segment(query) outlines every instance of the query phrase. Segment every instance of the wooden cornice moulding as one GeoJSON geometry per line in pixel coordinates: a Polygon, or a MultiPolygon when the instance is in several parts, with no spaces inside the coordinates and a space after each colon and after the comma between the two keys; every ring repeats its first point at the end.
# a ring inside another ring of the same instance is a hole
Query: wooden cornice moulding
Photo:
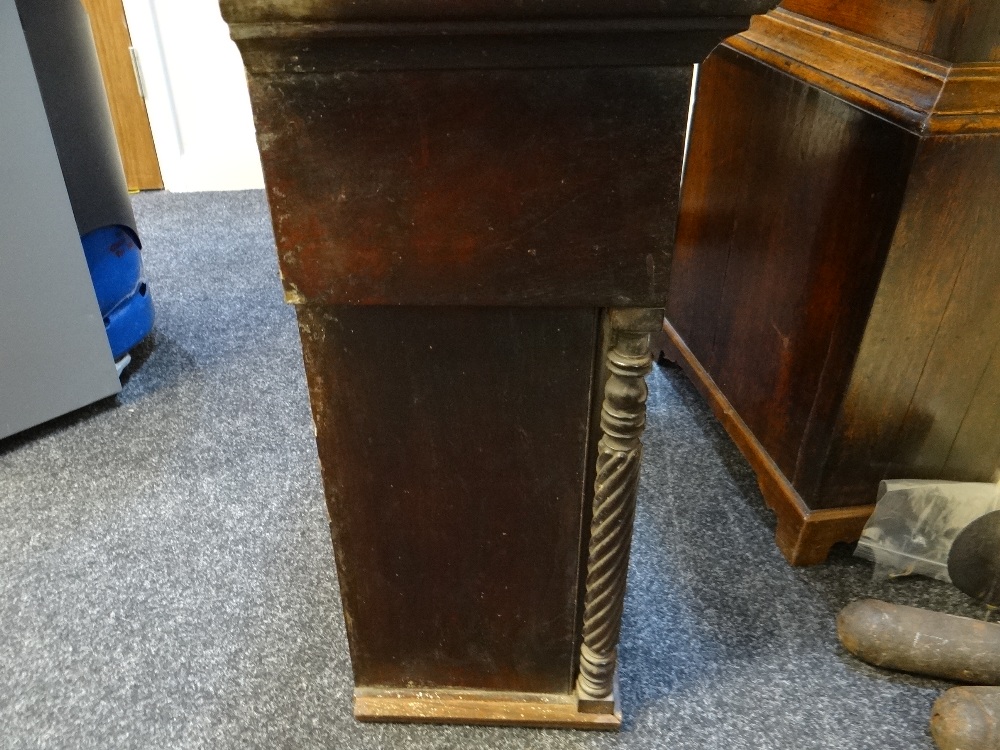
{"type": "Polygon", "coordinates": [[[491,68],[517,69],[583,67],[667,66],[699,63],[724,39],[747,28],[745,16],[671,17],[645,19],[568,19],[472,21],[450,20],[416,21],[291,20],[230,22],[230,34],[242,50],[248,71],[264,74],[305,74],[343,71],[472,69],[491,68]]]}
{"type": "Polygon", "coordinates": [[[928,130],[932,133],[951,133],[956,134],[980,132],[1000,132],[1000,63],[991,62],[956,64],[949,73],[940,97],[931,115],[928,130]]]}
{"type": "Polygon", "coordinates": [[[251,73],[296,74],[374,70],[421,70],[495,68],[518,69],[563,67],[670,66],[701,62],[723,39],[746,29],[750,15],[773,8],[775,0],[523,0],[513,3],[508,0],[363,0],[221,0],[222,13],[251,73]]]}
{"type": "Polygon", "coordinates": [[[367,21],[377,22],[426,20],[430,19],[464,21],[493,21],[530,19],[545,20],[568,18],[576,19],[633,18],[645,20],[654,18],[696,16],[703,17],[736,16],[744,19],[753,14],[766,12],[777,4],[772,0],[618,0],[612,3],[605,0],[472,0],[310,0],[221,0],[223,15],[230,24],[259,21],[334,21],[338,22],[367,21]]]}
{"type": "Polygon", "coordinates": [[[920,135],[1000,133],[1000,62],[980,62],[952,64],[826,24],[780,8],[754,19],[749,30],[726,41],[726,45],[833,94],[861,108],[889,119],[910,131],[920,135]]]}

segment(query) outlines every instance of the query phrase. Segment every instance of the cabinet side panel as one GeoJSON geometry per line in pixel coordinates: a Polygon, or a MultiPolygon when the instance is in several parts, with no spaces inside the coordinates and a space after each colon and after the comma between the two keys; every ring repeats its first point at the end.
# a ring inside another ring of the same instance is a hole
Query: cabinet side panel
{"type": "Polygon", "coordinates": [[[936,3],[925,0],[853,0],[849,2],[832,2],[828,0],[783,0],[782,8],[828,23],[834,26],[913,50],[931,54],[934,50],[937,27],[936,18],[942,5],[951,0],[936,3]]]}
{"type": "Polygon", "coordinates": [[[996,42],[1000,29],[1000,5],[993,0],[868,0],[853,0],[846,2],[835,0],[784,0],[780,7],[875,39],[957,63],[1000,59],[1000,47],[996,42]]]}
{"type": "Polygon", "coordinates": [[[710,372],[714,371],[714,346],[719,310],[716,303],[721,297],[733,243],[733,229],[741,207],[746,205],[754,166],[751,155],[732,134],[756,130],[755,119],[760,113],[740,99],[733,99],[739,92],[732,82],[733,63],[730,57],[716,52],[701,66],[694,105],[666,311],[669,320],[704,367],[710,372]]]}
{"type": "Polygon", "coordinates": [[[700,78],[699,95],[707,87],[712,98],[699,104],[709,125],[694,135],[711,138],[714,147],[704,150],[693,141],[682,205],[670,308],[672,316],[677,298],[689,300],[683,336],[694,339],[694,351],[729,401],[806,502],[812,505],[834,423],[871,305],[902,198],[915,144],[914,137],[887,121],[871,116],[827,93],[723,46],[700,78]],[[726,111],[743,113],[736,122],[726,111]]]}
{"type": "Polygon", "coordinates": [[[301,306],[299,317],[356,681],[360,687],[448,687],[563,694],[572,691],[583,514],[597,309],[419,308],[301,306]]]}
{"type": "Polygon", "coordinates": [[[972,481],[990,481],[996,468],[1000,446],[996,426],[1000,419],[1000,295],[1000,255],[997,250],[1000,221],[996,198],[1000,189],[1000,138],[996,135],[931,138],[922,143],[902,216],[848,394],[823,493],[830,504],[843,504],[853,498],[870,502],[879,479],[897,477],[949,478],[972,481]]]}

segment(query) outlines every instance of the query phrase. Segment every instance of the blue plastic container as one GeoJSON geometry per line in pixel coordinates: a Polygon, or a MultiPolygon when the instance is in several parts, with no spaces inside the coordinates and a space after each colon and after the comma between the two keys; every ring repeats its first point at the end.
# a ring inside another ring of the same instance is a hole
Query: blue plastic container
{"type": "Polygon", "coordinates": [[[114,359],[118,361],[151,332],[154,321],[154,308],[144,273],[139,245],[131,231],[121,226],[111,226],[94,230],[81,238],[85,254],[114,359]]]}

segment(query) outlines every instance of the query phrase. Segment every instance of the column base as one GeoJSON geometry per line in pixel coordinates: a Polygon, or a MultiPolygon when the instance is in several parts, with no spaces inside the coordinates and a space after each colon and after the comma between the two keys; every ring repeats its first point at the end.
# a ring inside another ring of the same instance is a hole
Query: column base
{"type": "Polygon", "coordinates": [[[600,714],[613,715],[620,714],[619,699],[619,683],[617,669],[614,676],[612,695],[605,699],[597,699],[577,698],[578,710],[582,713],[600,714]]]}

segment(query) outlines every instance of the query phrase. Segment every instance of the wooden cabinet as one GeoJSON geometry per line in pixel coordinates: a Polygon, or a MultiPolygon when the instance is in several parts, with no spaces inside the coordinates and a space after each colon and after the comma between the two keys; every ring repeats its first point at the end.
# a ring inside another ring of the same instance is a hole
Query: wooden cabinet
{"type": "Polygon", "coordinates": [[[222,8],[245,59],[286,296],[297,308],[354,671],[356,717],[368,720],[446,721],[613,728],[621,722],[614,694],[617,646],[640,457],[650,333],[660,328],[676,217],[692,68],[720,39],[746,27],[748,15],[768,3],[744,0],[528,0],[524,2],[224,0],[222,8]]]}
{"type": "Polygon", "coordinates": [[[908,477],[990,481],[1000,465],[1000,113],[1000,12],[991,0],[867,0],[850,4],[828,0],[789,0],[717,49],[703,67],[699,80],[670,286],[666,348],[687,368],[757,471],[765,498],[778,514],[778,544],[793,563],[819,563],[834,542],[855,540],[870,513],[880,479],[908,477]]]}

